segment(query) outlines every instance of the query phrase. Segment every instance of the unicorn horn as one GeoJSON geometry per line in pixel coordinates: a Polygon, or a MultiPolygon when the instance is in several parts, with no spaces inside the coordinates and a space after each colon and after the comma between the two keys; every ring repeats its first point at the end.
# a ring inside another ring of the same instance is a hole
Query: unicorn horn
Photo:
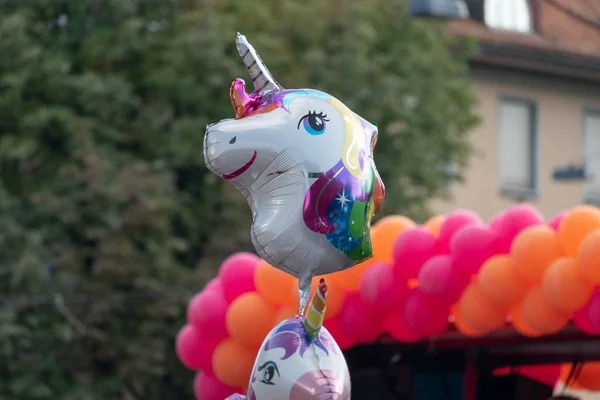
{"type": "Polygon", "coordinates": [[[321,279],[317,289],[309,307],[308,308],[304,321],[304,326],[307,333],[312,339],[316,338],[320,330],[323,323],[326,309],[326,300],[328,288],[324,279],[321,279]]]}
{"type": "Polygon", "coordinates": [[[245,65],[248,70],[256,92],[262,96],[269,93],[279,91],[283,89],[274,79],[270,72],[260,57],[251,44],[247,41],[246,37],[238,32],[236,40],[236,47],[245,65]]]}

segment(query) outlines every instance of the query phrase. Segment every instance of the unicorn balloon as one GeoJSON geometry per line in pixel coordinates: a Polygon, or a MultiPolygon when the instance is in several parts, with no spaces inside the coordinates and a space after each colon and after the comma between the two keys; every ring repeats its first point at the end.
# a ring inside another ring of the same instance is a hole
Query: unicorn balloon
{"type": "Polygon", "coordinates": [[[343,355],[338,345],[322,324],[324,316],[327,291],[327,286],[323,278],[304,319],[298,317],[281,322],[267,336],[260,349],[255,362],[248,387],[247,396],[237,395],[230,396],[228,400],[349,400],[351,392],[349,371],[343,355]]]}
{"type": "Polygon", "coordinates": [[[237,34],[237,49],[251,77],[255,91],[246,93],[244,80],[236,78],[229,93],[236,117],[207,126],[204,142],[204,155],[207,168],[232,183],[247,199],[253,213],[251,240],[258,254],[270,264],[299,278],[302,310],[307,301],[312,277],[346,269],[372,256],[370,233],[370,219],[381,208],[384,197],[384,187],[373,160],[373,150],[377,140],[377,128],[356,114],[331,95],[313,89],[285,90],[275,80],[254,49],[243,35],[237,34]]]}

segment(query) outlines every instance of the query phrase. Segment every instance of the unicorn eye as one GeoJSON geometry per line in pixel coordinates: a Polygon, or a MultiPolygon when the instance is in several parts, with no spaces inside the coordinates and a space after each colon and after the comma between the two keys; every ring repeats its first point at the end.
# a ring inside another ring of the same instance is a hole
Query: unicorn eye
{"type": "Polygon", "coordinates": [[[269,361],[264,364],[258,368],[258,371],[262,373],[260,381],[265,384],[274,385],[273,379],[275,378],[275,375],[280,376],[277,365],[273,361],[269,361]]]}
{"type": "Polygon", "coordinates": [[[319,135],[325,132],[326,124],[329,120],[325,114],[321,112],[319,113],[314,112],[310,112],[302,117],[298,123],[298,130],[302,124],[307,133],[313,135],[319,135]]]}

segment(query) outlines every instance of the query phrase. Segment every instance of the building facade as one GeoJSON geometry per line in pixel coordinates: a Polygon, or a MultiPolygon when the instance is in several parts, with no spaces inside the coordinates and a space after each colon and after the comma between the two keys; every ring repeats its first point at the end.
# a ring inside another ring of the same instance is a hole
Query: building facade
{"type": "Polygon", "coordinates": [[[471,138],[475,150],[464,176],[465,182],[453,184],[451,200],[437,200],[431,205],[436,212],[443,213],[459,208],[468,208],[487,218],[517,202],[526,201],[534,205],[547,217],[581,203],[600,204],[600,0],[471,0],[466,2],[470,13],[470,19],[450,21],[449,29],[454,34],[476,37],[480,43],[479,52],[471,59],[470,74],[482,122],[472,133],[471,138]]]}

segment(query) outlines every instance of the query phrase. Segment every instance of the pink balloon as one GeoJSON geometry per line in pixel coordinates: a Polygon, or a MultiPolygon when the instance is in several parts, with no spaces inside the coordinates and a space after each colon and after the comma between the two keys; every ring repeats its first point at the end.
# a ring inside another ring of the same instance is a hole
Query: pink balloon
{"type": "Polygon", "coordinates": [[[448,319],[450,308],[446,306],[428,300],[424,294],[419,289],[412,291],[408,298],[405,309],[406,319],[407,325],[411,330],[424,337],[430,337],[439,335],[445,332],[448,326],[448,319]]]}
{"type": "Polygon", "coordinates": [[[483,222],[478,215],[470,211],[462,209],[459,209],[447,215],[440,229],[440,232],[438,240],[438,249],[441,254],[450,254],[450,243],[455,233],[463,227],[472,224],[482,224],[483,222]]]}
{"type": "Polygon", "coordinates": [[[405,282],[395,278],[392,266],[386,263],[377,263],[370,267],[365,273],[361,281],[359,291],[361,298],[364,303],[373,307],[373,311],[385,315],[402,305],[405,301],[408,293],[408,288],[405,282]]]}
{"type": "Polygon", "coordinates": [[[219,269],[219,277],[222,283],[225,299],[230,303],[242,294],[256,290],[254,282],[254,272],[260,260],[256,255],[249,253],[241,252],[233,255],[224,260],[219,269]]]}
{"type": "Polygon", "coordinates": [[[595,329],[590,320],[589,303],[582,308],[573,313],[573,321],[576,326],[584,333],[588,335],[594,336],[600,333],[597,329],[595,329]]]}
{"type": "Polygon", "coordinates": [[[219,341],[228,336],[226,325],[226,317],[228,305],[221,290],[212,289],[214,290],[204,291],[197,294],[189,301],[187,312],[187,320],[192,325],[207,339],[213,341],[219,341]]]}
{"type": "Polygon", "coordinates": [[[176,338],[176,353],[181,362],[190,369],[196,371],[201,370],[207,372],[212,373],[212,355],[217,344],[218,343],[207,340],[192,326],[188,324],[183,327],[179,332],[176,338]]]}
{"type": "Polygon", "coordinates": [[[596,332],[600,331],[600,290],[596,289],[590,299],[587,305],[588,313],[588,320],[591,326],[596,332]]]}
{"type": "Polygon", "coordinates": [[[384,322],[383,326],[385,331],[394,339],[400,342],[404,342],[409,343],[419,341],[421,338],[421,336],[412,330],[408,325],[406,321],[406,316],[403,308],[387,316],[384,322]]]}
{"type": "Polygon", "coordinates": [[[449,305],[455,303],[460,297],[470,280],[469,276],[453,267],[453,261],[451,256],[447,255],[438,255],[428,260],[422,267],[418,277],[419,283],[419,288],[429,299],[449,305]]]}
{"type": "Polygon", "coordinates": [[[394,269],[394,275],[399,279],[412,279],[417,278],[420,269],[424,262],[436,254],[436,246],[437,242],[435,236],[428,230],[422,227],[414,227],[404,231],[398,236],[393,245],[394,269]]]}
{"type": "Polygon", "coordinates": [[[350,348],[354,346],[353,340],[340,328],[338,316],[330,319],[325,320],[323,324],[337,343],[341,350],[345,350],[350,348]]]}
{"type": "Polygon", "coordinates": [[[537,209],[530,205],[526,204],[519,204],[510,208],[506,213],[501,223],[497,232],[499,239],[499,244],[501,253],[508,254],[513,240],[519,232],[530,226],[542,224],[544,223],[544,219],[537,209]]]}
{"type": "Polygon", "coordinates": [[[503,218],[504,218],[505,212],[500,212],[492,217],[487,224],[490,229],[494,232],[498,232],[503,218]]]}
{"type": "Polygon", "coordinates": [[[360,344],[373,342],[381,333],[382,321],[380,317],[374,312],[373,308],[364,303],[361,298],[359,293],[353,293],[347,297],[338,316],[338,320],[339,328],[355,343],[360,344]]]}
{"type": "Polygon", "coordinates": [[[223,290],[223,287],[221,282],[219,278],[217,277],[218,278],[214,278],[207,283],[203,289],[204,292],[214,290],[223,290]]]}
{"type": "Polygon", "coordinates": [[[210,374],[200,372],[196,374],[193,386],[194,393],[196,400],[223,400],[237,392],[236,388],[231,387],[226,385],[220,381],[214,376],[210,374]]]}
{"type": "Polygon", "coordinates": [[[451,249],[455,267],[466,275],[469,276],[477,273],[485,261],[491,257],[499,253],[497,238],[496,234],[487,227],[483,225],[469,225],[459,230],[454,236],[451,242],[451,249]]]}
{"type": "Polygon", "coordinates": [[[562,211],[552,217],[548,224],[548,226],[554,230],[554,231],[558,231],[558,228],[562,220],[566,214],[566,211],[562,211]]]}

